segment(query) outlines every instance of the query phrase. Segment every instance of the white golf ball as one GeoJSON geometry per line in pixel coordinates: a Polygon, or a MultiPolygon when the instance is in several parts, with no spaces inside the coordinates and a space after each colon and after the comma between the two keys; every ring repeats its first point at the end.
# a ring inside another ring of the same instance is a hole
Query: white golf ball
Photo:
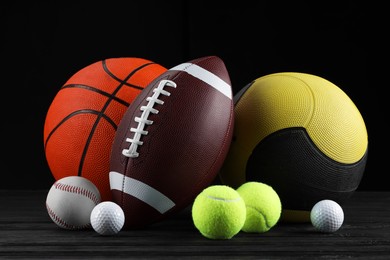
{"type": "Polygon", "coordinates": [[[325,233],[331,233],[336,231],[340,228],[343,223],[344,219],[344,214],[343,210],[340,205],[336,202],[332,200],[321,200],[314,205],[311,211],[310,216],[311,222],[314,227],[318,230],[325,233]]]}
{"type": "Polygon", "coordinates": [[[119,232],[122,228],[125,220],[124,213],[121,207],[117,204],[113,202],[109,201],[105,201],[96,205],[93,209],[90,216],[91,225],[94,230],[101,235],[113,235],[119,232]]]}

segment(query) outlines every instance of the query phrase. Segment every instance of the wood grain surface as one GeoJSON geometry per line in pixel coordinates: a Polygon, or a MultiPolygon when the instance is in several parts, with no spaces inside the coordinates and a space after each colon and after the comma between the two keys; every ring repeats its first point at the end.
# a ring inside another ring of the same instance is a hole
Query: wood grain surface
{"type": "Polygon", "coordinates": [[[318,233],[310,223],[279,223],[268,232],[260,234],[253,234],[241,232],[229,240],[211,240],[202,236],[193,225],[190,206],[170,219],[141,230],[124,230],[113,236],[102,236],[93,230],[73,231],[61,229],[52,222],[45,208],[46,190],[27,191],[9,190],[1,190],[0,195],[0,259],[156,259],[390,259],[390,192],[356,192],[343,208],[345,216],[343,226],[336,232],[330,234],[318,233]]]}

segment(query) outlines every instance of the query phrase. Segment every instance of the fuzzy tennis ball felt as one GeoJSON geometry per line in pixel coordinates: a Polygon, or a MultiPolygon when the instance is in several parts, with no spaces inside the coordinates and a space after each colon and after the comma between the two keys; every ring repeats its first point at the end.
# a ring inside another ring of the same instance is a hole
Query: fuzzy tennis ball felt
{"type": "Polygon", "coordinates": [[[225,185],[211,185],[203,190],[202,192],[197,195],[192,206],[192,216],[194,225],[204,237],[211,239],[229,239],[236,235],[244,225],[246,217],[246,209],[244,201],[235,189],[225,185]]]}
{"type": "Polygon", "coordinates": [[[277,192],[269,185],[261,182],[257,182],[247,182],[238,187],[237,191],[241,197],[244,201],[246,206],[246,220],[242,228],[242,231],[250,233],[263,233],[268,231],[277,224],[280,218],[282,210],[282,206],[281,201],[277,192]]]}

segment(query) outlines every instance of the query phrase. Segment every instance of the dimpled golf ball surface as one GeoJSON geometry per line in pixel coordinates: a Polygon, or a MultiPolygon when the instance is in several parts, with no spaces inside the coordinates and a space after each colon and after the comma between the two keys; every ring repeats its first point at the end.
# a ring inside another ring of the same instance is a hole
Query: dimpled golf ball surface
{"type": "Polygon", "coordinates": [[[124,213],[121,207],[117,204],[113,202],[109,201],[105,201],[100,203],[94,207],[91,213],[90,219],[91,221],[91,225],[95,231],[101,235],[113,235],[119,232],[122,228],[124,224],[125,219],[124,217],[124,213]]]}
{"type": "Polygon", "coordinates": [[[340,205],[336,202],[332,200],[321,200],[314,205],[311,211],[310,216],[311,222],[314,227],[319,231],[326,233],[331,233],[337,231],[341,226],[344,220],[344,214],[343,210],[340,205]]]}

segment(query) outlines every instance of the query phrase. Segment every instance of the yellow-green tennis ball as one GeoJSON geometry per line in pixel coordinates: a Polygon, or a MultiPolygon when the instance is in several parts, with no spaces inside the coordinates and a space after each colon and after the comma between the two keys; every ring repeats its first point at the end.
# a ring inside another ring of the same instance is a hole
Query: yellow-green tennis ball
{"type": "Polygon", "coordinates": [[[282,205],[279,196],[275,190],[270,186],[264,183],[258,182],[246,182],[240,186],[237,190],[241,197],[244,201],[246,206],[246,220],[242,228],[242,231],[250,233],[261,233],[266,232],[276,225],[280,218],[282,210],[282,205]]]}
{"type": "Polygon", "coordinates": [[[243,200],[235,189],[225,185],[213,185],[206,188],[196,197],[192,206],[192,218],[195,226],[204,237],[211,239],[229,239],[236,235],[240,231],[244,224],[246,217],[246,208],[243,200]]]}

